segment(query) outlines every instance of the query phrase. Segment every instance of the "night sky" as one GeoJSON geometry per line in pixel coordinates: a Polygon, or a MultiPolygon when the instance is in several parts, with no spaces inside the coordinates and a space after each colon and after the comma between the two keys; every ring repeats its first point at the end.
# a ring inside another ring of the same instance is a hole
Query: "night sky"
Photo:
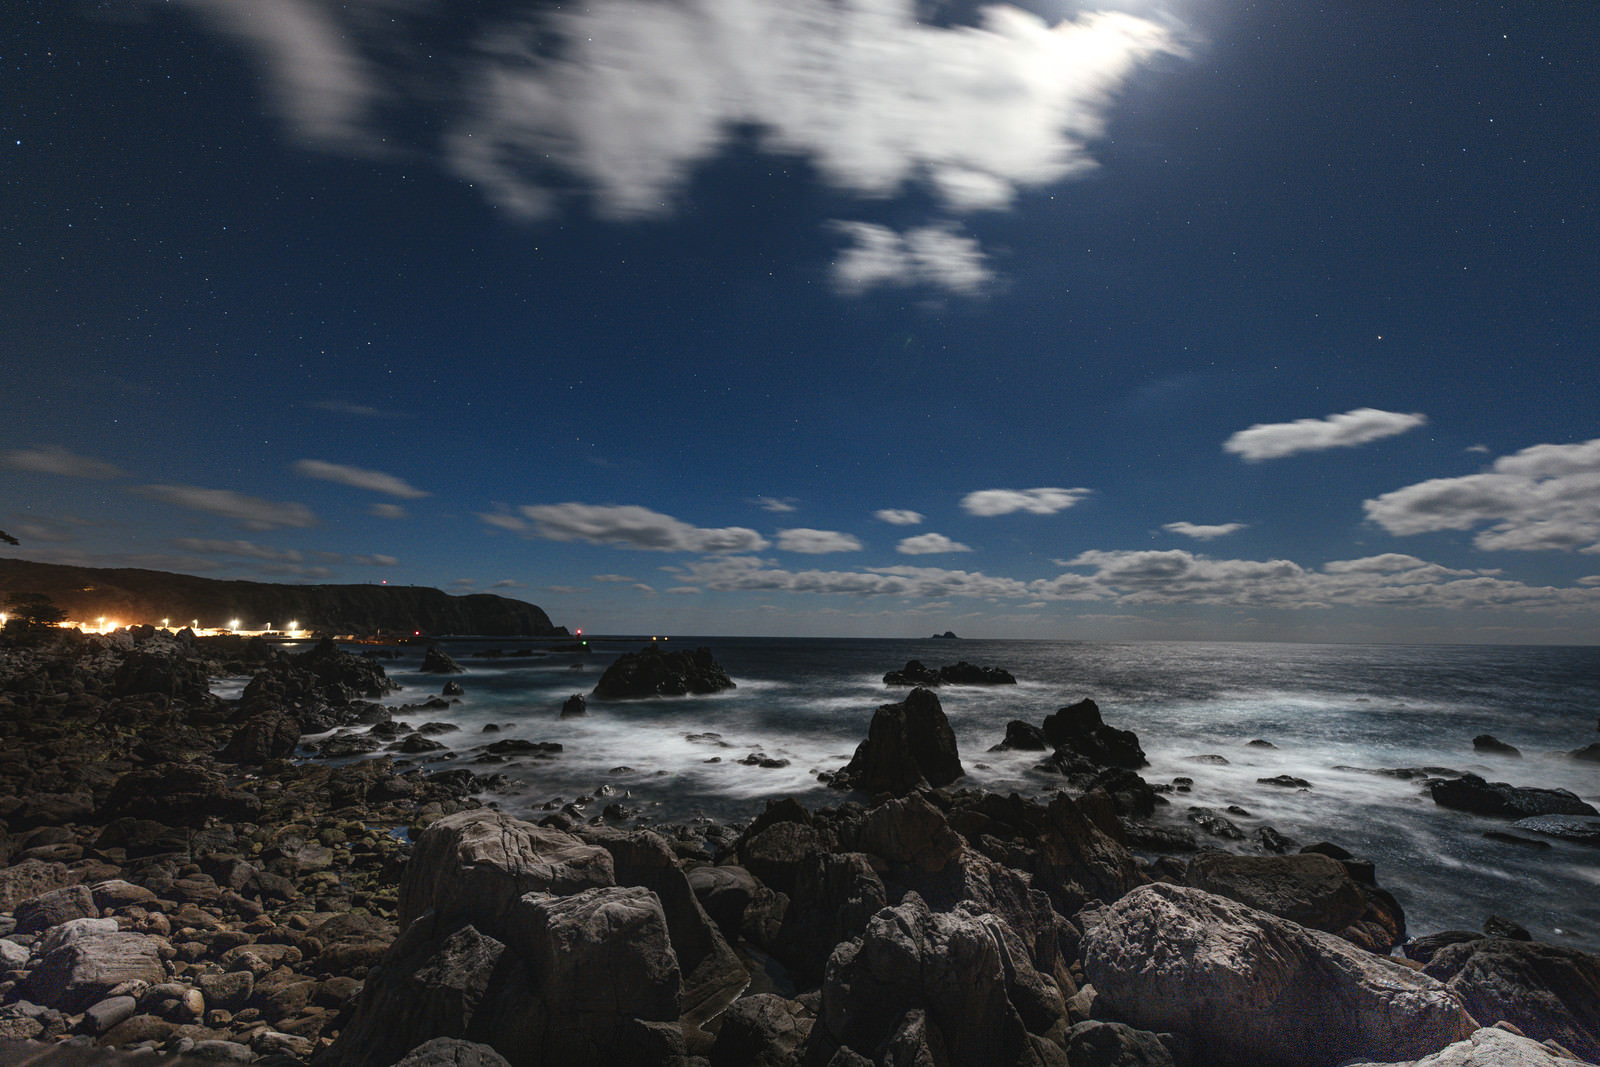
{"type": "Polygon", "coordinates": [[[427,0],[49,0],[6,4],[0,26],[0,524],[22,559],[292,582],[383,582],[509,594],[589,632],[833,635],[1531,642],[1600,643],[1600,4],[1180,0],[1008,6],[863,0],[602,0],[569,4],[427,0]]]}

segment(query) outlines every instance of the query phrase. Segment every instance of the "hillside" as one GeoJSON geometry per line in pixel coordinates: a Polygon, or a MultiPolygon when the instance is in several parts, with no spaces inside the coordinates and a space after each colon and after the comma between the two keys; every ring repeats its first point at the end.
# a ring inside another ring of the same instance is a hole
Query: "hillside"
{"type": "Polygon", "coordinates": [[[0,607],[12,593],[44,593],[72,619],[91,620],[101,616],[129,623],[156,623],[169,618],[176,627],[197,619],[202,627],[221,627],[238,618],[243,629],[280,628],[295,620],[302,629],[331,633],[366,634],[419,631],[432,634],[478,634],[496,636],[538,636],[565,633],[536,605],[491,594],[450,595],[429,587],[368,585],[297,585],[214,579],[144,569],[106,569],[55,565],[0,558],[0,607]]]}

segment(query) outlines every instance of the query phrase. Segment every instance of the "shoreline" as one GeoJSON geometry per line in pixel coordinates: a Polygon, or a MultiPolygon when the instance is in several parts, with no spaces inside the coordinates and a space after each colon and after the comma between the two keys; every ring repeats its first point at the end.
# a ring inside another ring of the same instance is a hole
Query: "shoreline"
{"type": "MultiPolygon", "coordinates": [[[[505,784],[467,767],[399,772],[389,754],[342,763],[291,759],[302,734],[332,724],[382,733],[394,712],[377,703],[392,685],[377,660],[319,646],[290,657],[267,642],[197,643],[169,635],[125,633],[0,646],[0,816],[5,822],[0,892],[0,945],[8,969],[0,983],[0,1039],[84,1042],[306,1062],[331,1053],[339,1035],[362,1022],[363,986],[406,926],[405,880],[433,823],[509,818],[482,804],[505,784]],[[233,701],[209,693],[211,676],[244,666],[253,679],[233,701]],[[85,977],[89,945],[131,967],[115,981],[85,977]]],[[[1068,1002],[1089,987],[1081,946],[1101,908],[1119,906],[1141,886],[1237,885],[1238,871],[1196,873],[1223,852],[1163,851],[1150,788],[1133,770],[1100,761],[1124,733],[1097,720],[1082,735],[1102,738],[1063,771],[1070,790],[1043,802],[960,788],[960,782],[863,777],[816,808],[773,799],[748,822],[615,826],[580,808],[543,817],[541,831],[639,864],[638,850],[665,849],[651,869],[683,871],[703,912],[712,913],[720,890],[693,882],[745,877],[744,897],[766,900],[767,915],[742,913],[721,935],[736,959],[784,962],[763,980],[744,964],[746,988],[785,990],[788,1018],[803,1016],[830,953],[865,934],[873,914],[897,909],[935,926],[963,899],[1013,924],[1047,922],[1056,948],[1046,949],[1038,929],[1025,937],[1062,1005],[1054,1035],[1027,1033],[1065,1050],[1070,1027],[1121,1022],[1068,1002]],[[839,911],[801,886],[811,863],[838,864],[851,855],[871,858],[850,884],[879,887],[856,905],[860,924],[783,935],[773,892],[783,896],[791,929],[839,911]]],[[[1343,941],[1380,960],[1405,939],[1405,917],[1361,858],[1323,845],[1276,859],[1279,868],[1312,866],[1338,884],[1344,903],[1322,918],[1348,926],[1343,941]]],[[[680,1023],[681,1056],[709,1055],[721,1038],[721,1015],[745,997],[724,1002],[714,1015],[680,1023]]],[[[1420,939],[1428,956],[1481,938],[1430,930],[1420,939]]],[[[672,895],[661,877],[633,871],[663,905],[672,895]]],[[[427,752],[425,727],[389,736],[427,752]]],[[[1510,922],[1494,930],[1526,945],[1510,922]]],[[[878,762],[899,766],[907,754],[888,752],[878,762]]]]}

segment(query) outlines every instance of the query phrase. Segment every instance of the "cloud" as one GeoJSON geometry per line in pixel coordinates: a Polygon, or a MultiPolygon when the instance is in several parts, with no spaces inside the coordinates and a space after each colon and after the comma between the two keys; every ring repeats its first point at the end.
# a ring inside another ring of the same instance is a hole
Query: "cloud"
{"type": "Polygon", "coordinates": [[[1190,537],[1199,540],[1208,541],[1231,534],[1246,528],[1247,524],[1237,522],[1214,525],[1201,525],[1180,521],[1165,524],[1162,528],[1170,532],[1190,537]]]}
{"type": "Polygon", "coordinates": [[[963,552],[973,551],[968,545],[954,541],[942,534],[932,532],[902,539],[896,546],[896,552],[908,555],[918,555],[963,552]]]}
{"type": "Polygon", "coordinates": [[[980,25],[940,27],[920,22],[911,0],[794,0],[782,4],[745,0],[691,6],[620,0],[558,11],[493,36],[466,77],[473,108],[457,120],[448,140],[452,167],[505,207],[530,217],[550,212],[572,179],[592,190],[601,213],[624,218],[668,214],[693,173],[741,131],[754,131],[762,151],[806,158],[822,181],[843,192],[878,200],[920,182],[950,210],[1004,209],[1019,189],[1051,184],[1095,167],[1086,145],[1103,131],[1111,99],[1139,62],[1157,53],[1180,51],[1172,35],[1154,23],[1125,14],[1093,14],[1054,25],[1008,5],[983,8],[980,25]]]}
{"type": "MultiPolygon", "coordinates": [[[[520,511],[533,525],[522,524],[519,532],[553,541],[580,541],[656,551],[713,553],[758,551],[769,547],[769,542],[754,530],[740,527],[700,528],[640,506],[592,505],[574,502],[560,504],[523,506],[520,511]]],[[[491,524],[513,528],[506,523],[484,516],[491,524]]]]}
{"type": "Polygon", "coordinates": [[[1387,493],[1363,503],[1367,517],[1391,533],[1402,536],[1446,530],[1464,530],[1491,524],[1475,536],[1474,544],[1482,550],[1573,550],[1600,554],[1600,443],[1600,439],[1565,445],[1540,444],[1497,459],[1487,472],[1459,477],[1432,479],[1387,493]]]}
{"type": "Polygon", "coordinates": [[[784,498],[780,499],[763,496],[759,496],[750,501],[766,511],[776,513],[791,513],[797,510],[795,498],[784,498]]]}
{"type": "Polygon", "coordinates": [[[349,415],[363,418],[388,419],[406,417],[400,413],[387,411],[368,405],[356,404],[333,400],[319,400],[308,403],[309,407],[337,414],[349,415]]]}
{"type": "Polygon", "coordinates": [[[779,530],[776,546],[779,550],[804,554],[820,554],[863,550],[863,543],[854,536],[840,532],[802,528],[779,530]]]}
{"type": "Polygon", "coordinates": [[[401,505],[380,502],[369,505],[368,512],[377,517],[394,520],[404,519],[410,516],[407,510],[401,505]]]}
{"type": "Polygon", "coordinates": [[[525,583],[514,579],[499,579],[489,586],[490,589],[517,589],[526,588],[525,583]]]}
{"type": "Polygon", "coordinates": [[[802,594],[931,598],[953,597],[1023,599],[1096,599],[1103,595],[1091,580],[1075,574],[1029,582],[965,571],[904,565],[851,571],[788,571],[750,556],[729,556],[695,562],[676,571],[681,579],[714,591],[760,591],[802,594]]]}
{"type": "Polygon", "coordinates": [[[76,455],[63,447],[55,445],[47,445],[32,449],[11,450],[0,454],[0,464],[13,469],[31,472],[92,479],[107,479],[125,476],[125,472],[114,465],[106,462],[76,455]]]}
{"type": "Polygon", "coordinates": [[[286,562],[301,562],[304,557],[299,551],[277,549],[244,540],[205,539],[185,537],[174,539],[173,544],[187,551],[211,555],[223,555],[260,560],[286,562]]]}
{"type": "Polygon", "coordinates": [[[396,476],[387,473],[311,459],[300,459],[293,464],[293,471],[303,476],[332,482],[405,499],[417,499],[431,495],[425,491],[417,489],[396,476]]]}
{"type": "Polygon", "coordinates": [[[693,586],[676,586],[667,588],[664,592],[670,595],[700,595],[704,593],[703,589],[693,586]]]}
{"type": "Polygon", "coordinates": [[[838,221],[833,226],[851,242],[833,262],[832,276],[836,289],[848,295],[858,295],[879,285],[930,287],[959,295],[974,296],[981,294],[996,277],[977,242],[941,226],[918,227],[900,234],[888,227],[872,223],[838,221]]]}
{"type": "Polygon", "coordinates": [[[1021,511],[1041,515],[1049,515],[1071,507],[1091,493],[1089,489],[1036,488],[1025,490],[996,489],[971,492],[962,499],[961,507],[971,515],[988,517],[1004,515],[1021,511]]]}
{"type": "Polygon", "coordinates": [[[879,520],[892,525],[918,525],[924,521],[924,516],[920,513],[906,509],[880,509],[873,513],[874,517],[879,520]]]}
{"type": "Polygon", "coordinates": [[[291,502],[271,502],[230,491],[191,486],[158,484],[137,487],[134,491],[146,497],[188,509],[204,512],[235,521],[247,529],[262,530],[287,527],[304,528],[317,525],[319,520],[305,505],[291,502]]]}
{"type": "Polygon", "coordinates": [[[1287,423],[1257,424],[1231,435],[1222,446],[1225,452],[1237,454],[1248,461],[1280,458],[1306,451],[1320,451],[1340,447],[1352,447],[1399,434],[1426,424],[1427,417],[1419,413],[1406,414],[1370,408],[1362,408],[1320,419],[1306,418],[1287,423]]]}
{"type": "Polygon", "coordinates": [[[276,0],[265,4],[247,0],[179,0],[217,30],[243,44],[256,55],[269,74],[268,86],[280,115],[295,134],[319,146],[346,149],[370,148],[378,142],[370,127],[370,111],[382,89],[367,61],[351,46],[352,26],[341,24],[332,6],[311,0],[276,0]]]}
{"type": "Polygon", "coordinates": [[[388,554],[372,554],[368,555],[354,555],[347,557],[347,562],[358,565],[367,566],[393,567],[399,563],[398,558],[388,554]]]}
{"type": "Polygon", "coordinates": [[[630,576],[618,574],[600,574],[591,576],[592,581],[604,583],[633,583],[638,580],[630,576]]]}

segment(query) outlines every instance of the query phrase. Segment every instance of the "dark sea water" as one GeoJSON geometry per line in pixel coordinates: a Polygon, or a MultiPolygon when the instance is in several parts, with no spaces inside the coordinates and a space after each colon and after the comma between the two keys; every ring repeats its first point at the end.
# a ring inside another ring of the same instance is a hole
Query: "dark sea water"
{"type": "MultiPolygon", "coordinates": [[[[748,819],[770,798],[793,794],[809,806],[836,804],[843,795],[816,782],[816,772],[841,768],[864,737],[875,707],[904,697],[880,678],[913,657],[934,668],[960,659],[1013,672],[1018,686],[941,688],[938,694],[954,728],[967,776],[958,786],[1044,796],[1062,781],[1035,769],[1038,753],[989,753],[1011,718],[1037,724],[1056,708],[1089,696],[1110,725],[1135,731],[1152,764],[1140,773],[1154,785],[1187,775],[1195,784],[1159,816],[1181,821],[1189,805],[1249,812],[1231,818],[1249,833],[1266,823],[1301,843],[1329,840],[1377,864],[1378,881],[1401,899],[1414,935],[1449,928],[1475,929],[1492,913],[1523,923],[1540,939],[1600,951],[1600,849],[1556,840],[1546,850],[1491,840],[1484,832],[1511,829],[1509,822],[1437,807],[1418,782],[1357,771],[1436,766],[1520,785],[1565,788],[1600,807],[1600,766],[1565,754],[1600,738],[1600,648],[819,639],[673,638],[672,649],[708,645],[739,687],[715,696],[590,704],[586,718],[558,719],[566,696],[591,691],[605,665],[640,641],[598,641],[589,657],[561,651],[520,659],[474,659],[473,651],[527,647],[510,640],[444,645],[469,671],[457,677],[467,695],[449,710],[407,714],[408,722],[451,721],[462,729],[441,736],[459,766],[509,774],[516,788],[488,797],[513,814],[539,816],[539,806],[613,787],[649,822],[748,819]],[[487,742],[507,736],[562,743],[559,757],[484,765],[473,762],[487,742]],[[1485,732],[1519,748],[1522,758],[1477,754],[1471,739],[1485,732]],[[1256,782],[1283,773],[1308,780],[1312,788],[1295,791],[1256,782]],[[783,769],[735,762],[753,752],[790,761],[783,769]],[[1246,747],[1259,737],[1276,748],[1246,747]]],[[[418,673],[422,649],[406,649],[385,667],[406,688],[389,702],[402,705],[439,692],[444,678],[418,673]]],[[[1221,847],[1248,852],[1250,843],[1214,841],[1221,847]]]]}

